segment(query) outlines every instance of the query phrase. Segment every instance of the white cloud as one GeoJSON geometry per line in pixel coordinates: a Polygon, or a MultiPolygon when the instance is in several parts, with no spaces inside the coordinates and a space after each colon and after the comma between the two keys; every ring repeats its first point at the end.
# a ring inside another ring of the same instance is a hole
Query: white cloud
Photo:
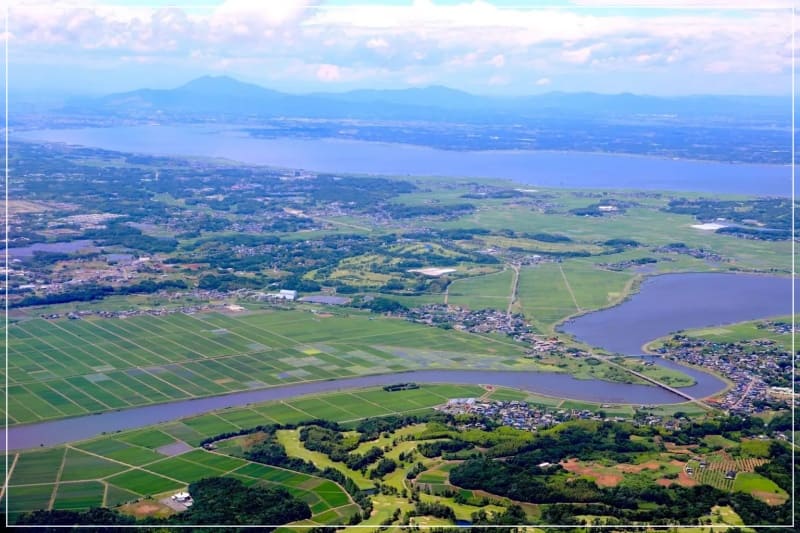
{"type": "Polygon", "coordinates": [[[341,74],[339,66],[328,64],[323,64],[318,67],[316,72],[316,76],[318,80],[325,82],[335,82],[341,80],[341,74]]]}
{"type": "Polygon", "coordinates": [[[588,62],[592,55],[593,50],[604,45],[600,44],[592,46],[588,46],[575,50],[564,50],[561,55],[564,60],[569,63],[582,64],[588,62]]]}
{"type": "MultiPolygon", "coordinates": [[[[498,68],[516,72],[514,83],[534,84],[536,72],[593,74],[600,72],[651,72],[658,69],[672,69],[684,76],[724,71],[757,77],[762,74],[787,73],[790,66],[790,22],[785,11],[748,11],[753,0],[662,0],[617,0],[614,5],[675,7],[712,6],[712,10],[683,9],[649,14],[649,10],[551,9],[500,8],[484,0],[466,0],[446,4],[417,0],[408,5],[380,5],[375,3],[349,8],[302,0],[228,0],[217,8],[197,9],[132,7],[95,3],[91,0],[61,0],[54,6],[39,0],[11,6],[10,33],[12,55],[37,52],[41,58],[49,54],[54,62],[95,60],[106,65],[112,56],[129,58],[146,57],[150,64],[184,59],[203,69],[212,63],[222,65],[257,59],[264,71],[295,63],[305,65],[304,77],[329,81],[351,80],[365,72],[388,72],[399,81],[412,76],[446,84],[443,76],[456,81],[469,78],[482,87],[498,68]],[[733,16],[725,8],[743,8],[733,16]]],[[[758,7],[785,6],[792,0],[764,0],[758,7]]],[[[574,0],[575,4],[601,7],[602,0],[574,0]]]]}
{"type": "Polygon", "coordinates": [[[543,77],[544,78],[539,78],[535,83],[536,86],[547,86],[551,84],[551,80],[549,78],[543,77]]]}
{"type": "Polygon", "coordinates": [[[757,2],[750,0],[615,0],[611,2],[607,0],[570,0],[571,4],[581,6],[612,7],[646,7],[672,9],[681,8],[701,9],[720,8],[727,10],[735,9],[756,10],[786,8],[791,8],[794,4],[794,0],[761,0],[757,2]]]}
{"type": "Polygon", "coordinates": [[[372,49],[379,49],[388,48],[389,46],[388,42],[382,38],[371,38],[366,43],[366,47],[372,49]]]}

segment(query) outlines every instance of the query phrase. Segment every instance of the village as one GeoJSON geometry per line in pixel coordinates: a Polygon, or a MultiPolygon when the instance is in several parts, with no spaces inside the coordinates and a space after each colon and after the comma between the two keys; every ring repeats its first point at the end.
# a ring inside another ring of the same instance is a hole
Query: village
{"type": "MultiPolygon", "coordinates": [[[[564,408],[552,408],[531,404],[524,401],[494,401],[475,398],[457,398],[448,400],[446,404],[436,407],[437,411],[452,415],[477,415],[499,425],[527,431],[535,431],[548,428],[567,421],[574,420],[612,421],[616,422],[631,421],[635,426],[662,427],[668,430],[675,430],[680,428],[682,424],[688,423],[687,418],[677,418],[653,414],[650,410],[652,406],[639,406],[634,416],[630,418],[618,416],[609,417],[603,412],[602,408],[611,406],[601,405],[601,410],[595,411],[586,409],[564,408]]],[[[469,427],[487,430],[487,422],[469,422],[469,427]]]]}
{"type": "Polygon", "coordinates": [[[451,327],[457,330],[483,334],[490,333],[500,333],[505,334],[517,341],[531,345],[527,355],[532,356],[539,354],[559,355],[568,354],[578,356],[588,356],[587,352],[566,346],[558,337],[535,334],[523,315],[516,313],[508,313],[494,309],[471,310],[460,306],[441,304],[430,304],[410,309],[402,315],[411,321],[437,327],[451,327]]]}
{"type": "Polygon", "coordinates": [[[760,339],[730,343],[722,343],[688,337],[684,335],[675,335],[667,344],[655,351],[663,356],[676,361],[702,367],[720,374],[732,382],[733,386],[716,402],[717,406],[732,413],[752,414],[762,412],[777,404],[785,404],[791,400],[791,355],[780,347],[774,340],[760,339]]]}
{"type": "MultiPolygon", "coordinates": [[[[486,418],[498,424],[524,430],[534,431],[553,426],[559,423],[574,419],[591,419],[602,420],[600,416],[588,410],[562,409],[551,410],[531,405],[522,401],[488,401],[475,398],[457,398],[448,400],[446,404],[435,409],[441,412],[453,415],[478,415],[486,418]]],[[[474,427],[487,428],[485,423],[478,422],[471,425],[474,427]]]]}

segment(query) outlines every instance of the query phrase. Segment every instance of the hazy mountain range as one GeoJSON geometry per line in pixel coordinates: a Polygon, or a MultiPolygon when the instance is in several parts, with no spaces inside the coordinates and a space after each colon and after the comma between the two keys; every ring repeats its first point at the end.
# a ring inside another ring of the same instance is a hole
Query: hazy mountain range
{"type": "Polygon", "coordinates": [[[425,120],[490,121],[507,122],[526,118],[562,116],[628,119],[633,118],[657,120],[689,120],[707,118],[739,121],[745,120],[789,122],[791,110],[791,96],[690,96],[669,98],[628,94],[567,93],[553,92],[539,95],[512,97],[480,96],[441,86],[392,90],[358,90],[340,93],[289,94],[242,82],[226,76],[204,76],[173,89],[143,89],[96,98],[73,99],[60,111],[70,113],[106,114],[112,116],[193,117],[213,115],[232,117],[292,117],[391,120],[425,120]]]}

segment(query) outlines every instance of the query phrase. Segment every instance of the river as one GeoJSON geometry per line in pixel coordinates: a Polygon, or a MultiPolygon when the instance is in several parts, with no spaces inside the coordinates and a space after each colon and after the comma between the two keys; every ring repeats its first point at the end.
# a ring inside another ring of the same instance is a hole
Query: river
{"type": "Polygon", "coordinates": [[[523,150],[449,151],[414,145],[335,139],[310,140],[290,138],[268,139],[254,138],[231,126],[139,126],[72,129],[49,129],[12,132],[10,138],[65,143],[117,151],[176,156],[182,155],[225,158],[247,163],[316,171],[413,176],[482,177],[509,179],[523,184],[547,187],[576,188],[668,190],[783,196],[791,196],[791,166],[774,165],[733,164],[599,153],[528,151],[523,150]]]}
{"type": "MultiPolygon", "coordinates": [[[[684,402],[683,398],[657,387],[592,380],[579,380],[565,374],[521,372],[449,370],[422,370],[400,374],[359,377],[297,384],[200,399],[188,400],[9,428],[9,444],[11,449],[29,448],[41,445],[50,446],[87,438],[103,433],[146,426],[219,409],[272,400],[287,399],[302,395],[410,381],[432,383],[488,384],[518,388],[541,394],[604,403],[662,404],[684,402]]],[[[791,313],[791,281],[787,278],[736,274],[696,273],[663,275],[644,280],[639,291],[620,305],[578,317],[564,326],[564,331],[587,343],[628,355],[640,355],[642,344],[674,331],[690,327],[703,327],[791,313]]],[[[725,383],[708,373],[656,358],[658,364],[679,369],[696,379],[696,385],[680,389],[700,399],[724,389],[725,383]]]]}

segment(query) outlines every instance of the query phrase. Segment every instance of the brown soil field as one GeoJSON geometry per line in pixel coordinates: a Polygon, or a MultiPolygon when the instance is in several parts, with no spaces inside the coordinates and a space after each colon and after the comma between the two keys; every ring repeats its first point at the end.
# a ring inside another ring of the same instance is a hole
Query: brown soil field
{"type": "Polygon", "coordinates": [[[770,505],[774,506],[783,504],[787,500],[786,496],[764,491],[753,491],[751,494],[752,496],[761,500],[770,505]]]}
{"type": "Polygon", "coordinates": [[[678,484],[685,487],[690,487],[698,485],[698,481],[689,476],[686,472],[682,470],[679,474],[677,481],[678,484]]]}
{"type": "Polygon", "coordinates": [[[576,459],[570,459],[569,461],[561,463],[565,470],[580,475],[588,476],[594,479],[598,486],[605,487],[612,487],[618,485],[623,479],[622,474],[610,472],[609,469],[586,463],[582,463],[576,459]]]}
{"type": "Polygon", "coordinates": [[[619,464],[616,468],[625,473],[636,473],[640,472],[644,470],[656,470],[660,467],[660,463],[654,460],[637,465],[627,464],[619,464]]]}
{"type": "Polygon", "coordinates": [[[120,507],[120,511],[126,514],[132,515],[137,518],[152,517],[163,517],[171,515],[174,511],[165,505],[153,500],[145,500],[120,507]]]}
{"type": "Polygon", "coordinates": [[[241,444],[243,450],[247,450],[253,446],[262,443],[266,438],[266,434],[263,432],[258,432],[246,436],[242,439],[241,444]]]}

